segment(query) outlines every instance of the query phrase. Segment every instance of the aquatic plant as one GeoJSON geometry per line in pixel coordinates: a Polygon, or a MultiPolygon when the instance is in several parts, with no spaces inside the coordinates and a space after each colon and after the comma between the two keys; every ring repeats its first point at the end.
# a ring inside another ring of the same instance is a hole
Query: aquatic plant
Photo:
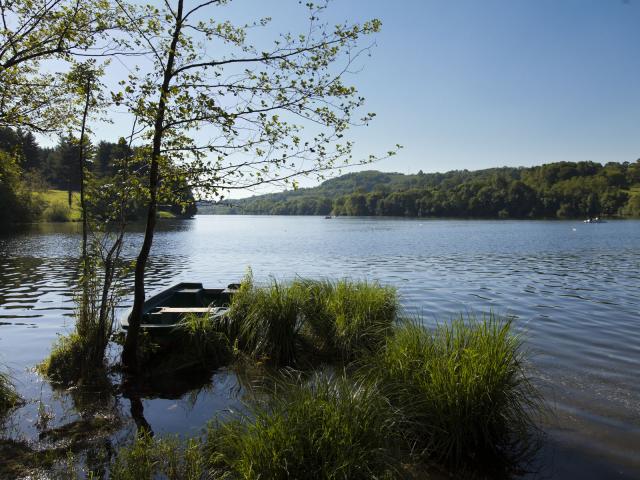
{"type": "Polygon", "coordinates": [[[155,438],[147,433],[142,433],[136,437],[131,444],[121,448],[110,467],[110,479],[115,480],[150,480],[154,478],[164,478],[168,480],[201,480],[204,476],[206,467],[200,443],[197,439],[191,439],[184,443],[173,437],[167,438],[155,438]]]}
{"type": "Polygon", "coordinates": [[[344,360],[349,360],[366,352],[373,352],[380,348],[395,323],[399,307],[397,294],[394,288],[364,281],[355,281],[345,279],[334,282],[326,281],[301,280],[294,282],[293,287],[297,289],[304,321],[314,339],[320,342],[322,348],[339,356],[344,360]]]}
{"type": "Polygon", "coordinates": [[[222,323],[223,329],[232,341],[237,341],[239,348],[258,358],[266,358],[277,364],[291,364],[303,354],[308,356],[310,350],[326,359],[340,359],[348,361],[365,352],[370,352],[380,348],[397,318],[398,301],[395,289],[364,281],[341,280],[334,282],[301,279],[286,284],[273,280],[265,286],[255,286],[250,271],[232,300],[230,311],[222,323]]]}
{"type": "Polygon", "coordinates": [[[399,416],[374,383],[349,381],[344,375],[332,375],[322,371],[306,380],[296,375],[277,382],[266,403],[252,404],[246,417],[210,425],[205,444],[206,457],[211,469],[218,475],[229,474],[231,478],[256,479],[260,478],[279,479],[291,478],[346,479],[393,478],[400,467],[399,442],[399,416]]]}
{"type": "Polygon", "coordinates": [[[295,289],[286,284],[282,284],[275,280],[263,287],[255,287],[250,272],[244,279],[238,292],[234,294],[224,327],[228,333],[238,344],[241,349],[255,358],[269,361],[275,364],[284,365],[293,363],[296,356],[296,345],[300,328],[299,304],[300,300],[295,289]]]}
{"type": "Polygon", "coordinates": [[[8,373],[0,371],[0,417],[19,403],[20,398],[16,391],[11,379],[8,373]]]}
{"type": "Polygon", "coordinates": [[[413,427],[413,436],[427,458],[455,469],[481,466],[497,469],[511,465],[532,449],[535,430],[533,416],[539,407],[539,397],[524,370],[524,353],[520,337],[511,333],[512,321],[489,315],[480,319],[459,317],[448,324],[438,325],[432,332],[417,322],[407,321],[399,327],[370,366],[369,375],[385,383],[392,401],[402,409],[413,427]]]}

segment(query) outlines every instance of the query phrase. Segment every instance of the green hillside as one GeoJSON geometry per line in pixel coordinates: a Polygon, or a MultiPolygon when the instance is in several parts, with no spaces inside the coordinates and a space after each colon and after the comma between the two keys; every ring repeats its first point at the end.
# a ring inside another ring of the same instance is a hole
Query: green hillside
{"type": "Polygon", "coordinates": [[[316,187],[263,195],[212,206],[200,205],[199,213],[232,214],[320,215],[504,218],[570,218],[619,215],[624,216],[640,216],[640,160],[633,163],[560,162],[533,167],[507,167],[470,171],[466,170],[425,174],[421,172],[411,175],[373,171],[351,173],[329,180],[316,187]]]}

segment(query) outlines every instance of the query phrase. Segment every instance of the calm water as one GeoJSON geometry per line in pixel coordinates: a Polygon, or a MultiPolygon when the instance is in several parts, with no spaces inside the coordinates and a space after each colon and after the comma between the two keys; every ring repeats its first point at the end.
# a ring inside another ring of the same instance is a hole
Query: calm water
{"type": "MultiPolygon", "coordinates": [[[[494,312],[515,316],[531,351],[535,381],[541,388],[551,412],[542,425],[548,436],[540,456],[542,478],[640,478],[640,221],[619,221],[596,225],[558,221],[463,221],[298,217],[201,216],[194,220],[163,223],[153,248],[148,291],[184,280],[196,280],[213,287],[239,280],[250,265],[257,279],[303,276],[368,278],[397,286],[406,310],[420,314],[429,325],[462,312],[494,312]]],[[[30,369],[44,358],[57,335],[71,328],[73,305],[71,294],[79,241],[76,225],[44,225],[22,232],[0,236],[0,363],[8,365],[23,396],[31,400],[10,419],[10,435],[34,440],[38,436],[37,413],[40,399],[54,415],[51,425],[61,425],[77,417],[72,396],[54,392],[30,369]]],[[[242,389],[233,373],[216,372],[212,386],[187,393],[178,398],[144,398],[144,416],[156,433],[195,434],[218,411],[237,406],[242,389]]],[[[113,406],[123,415],[122,438],[133,430],[127,400],[118,398],[113,406]]],[[[140,233],[132,235],[128,255],[133,258],[140,233]]]]}

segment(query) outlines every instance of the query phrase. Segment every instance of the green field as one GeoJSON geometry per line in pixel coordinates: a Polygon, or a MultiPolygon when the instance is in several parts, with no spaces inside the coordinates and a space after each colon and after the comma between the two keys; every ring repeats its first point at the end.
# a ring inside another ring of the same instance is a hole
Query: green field
{"type": "Polygon", "coordinates": [[[80,197],[79,192],[72,192],[72,203],[70,209],[68,202],[68,191],[51,189],[42,192],[38,192],[36,195],[45,205],[42,216],[42,220],[47,221],[81,221],[80,197]],[[56,218],[52,218],[54,209],[59,214],[56,218]]]}

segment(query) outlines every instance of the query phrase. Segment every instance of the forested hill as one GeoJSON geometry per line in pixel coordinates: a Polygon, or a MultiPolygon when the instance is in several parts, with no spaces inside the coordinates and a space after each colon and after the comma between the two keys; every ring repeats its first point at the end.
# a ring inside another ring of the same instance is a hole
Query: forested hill
{"type": "Polygon", "coordinates": [[[351,173],[326,181],[317,187],[264,195],[233,201],[231,206],[216,205],[212,207],[200,206],[200,213],[233,214],[321,215],[444,217],[508,218],[572,218],[617,215],[640,216],[640,159],[634,163],[629,163],[561,162],[532,167],[508,167],[471,171],[466,170],[426,174],[421,172],[411,175],[370,171],[351,173]]]}

